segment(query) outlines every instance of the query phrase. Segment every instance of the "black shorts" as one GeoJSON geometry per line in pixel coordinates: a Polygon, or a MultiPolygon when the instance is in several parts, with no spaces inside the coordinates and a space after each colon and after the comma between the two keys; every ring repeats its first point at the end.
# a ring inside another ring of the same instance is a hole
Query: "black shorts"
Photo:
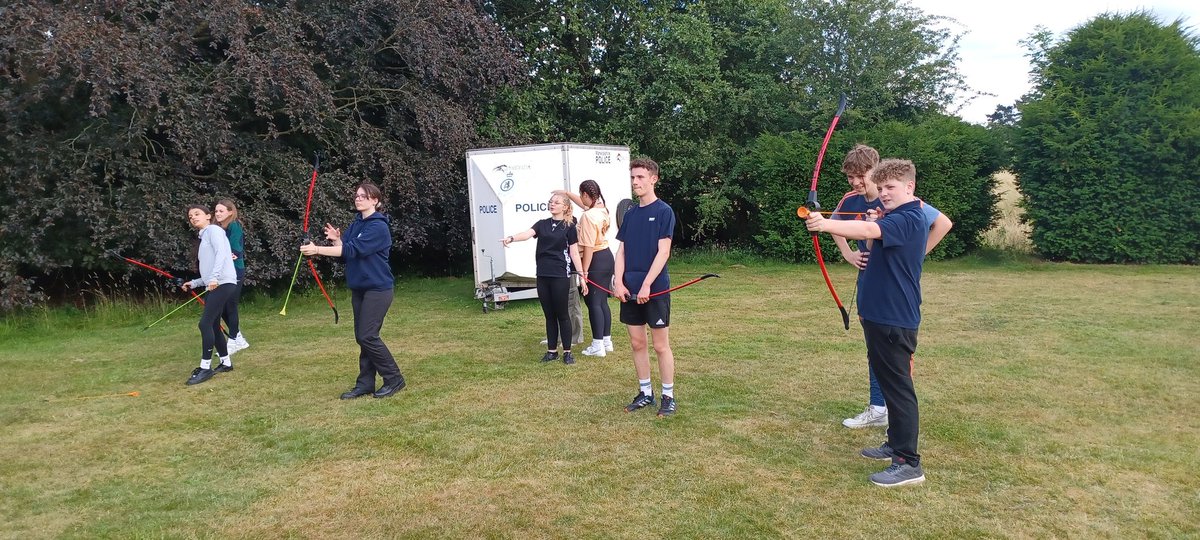
{"type": "Polygon", "coordinates": [[[646,304],[638,304],[635,298],[620,304],[619,320],[624,324],[634,326],[648,325],[652,328],[665,328],[669,326],[670,320],[670,294],[666,294],[658,296],[651,297],[646,304]]]}

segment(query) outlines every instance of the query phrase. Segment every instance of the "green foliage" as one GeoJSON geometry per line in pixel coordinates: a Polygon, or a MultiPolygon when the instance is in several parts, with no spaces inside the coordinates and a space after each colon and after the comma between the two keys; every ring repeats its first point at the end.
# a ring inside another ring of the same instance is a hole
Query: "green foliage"
{"type": "Polygon", "coordinates": [[[1186,30],[1181,20],[1165,25],[1144,11],[1125,15],[1103,15],[1070,32],[1063,41],[1053,45],[1044,34],[1030,39],[1037,88],[1022,101],[1016,139],[1017,169],[1036,250],[1049,259],[1087,262],[1196,263],[1200,252],[1200,208],[1188,203],[1200,197],[1200,55],[1197,38],[1186,30]]]}
{"type": "Polygon", "coordinates": [[[476,133],[482,105],[499,89],[524,75],[498,27],[474,4],[455,0],[273,3],[139,0],[127,2],[60,2],[32,0],[0,9],[0,284],[0,309],[30,302],[36,291],[23,276],[48,276],[58,269],[137,271],[103,253],[111,248],[173,270],[188,270],[191,233],[183,220],[184,206],[230,196],[250,223],[247,239],[249,279],[262,282],[290,275],[296,252],[314,151],[325,154],[311,213],[317,231],[326,221],[344,227],[353,216],[347,194],[354,183],[373,180],[383,188],[399,252],[445,261],[470,242],[460,161],[465,149],[485,144],[476,133]]]}
{"type": "MultiPolygon", "coordinates": [[[[935,258],[955,257],[978,247],[981,234],[990,227],[996,215],[993,173],[1001,167],[1002,153],[986,128],[941,115],[932,115],[915,124],[893,121],[871,126],[856,125],[835,132],[827,151],[818,186],[818,200],[830,211],[849,189],[841,166],[845,152],[858,143],[874,146],[883,157],[897,157],[913,161],[918,171],[916,194],[940,210],[954,222],[954,227],[930,257],[935,258]]],[[[767,254],[791,260],[812,260],[810,236],[794,212],[804,202],[811,182],[811,170],[821,139],[792,133],[784,136],[764,135],[754,142],[737,169],[740,183],[746,187],[744,203],[751,206],[749,221],[753,224],[755,244],[767,254]]],[[[839,254],[828,235],[822,235],[822,251],[830,261],[839,254]]]]}
{"type": "Polygon", "coordinates": [[[746,244],[759,232],[747,219],[755,208],[776,202],[749,199],[737,169],[758,136],[796,132],[821,137],[838,94],[847,93],[853,108],[846,115],[872,124],[888,119],[915,119],[920,113],[940,111],[963,84],[955,66],[957,38],[940,27],[940,20],[894,0],[830,3],[823,0],[618,0],[603,2],[548,0],[492,0],[485,3],[505,30],[521,44],[533,75],[522,89],[504,95],[506,103],[493,107],[491,129],[536,141],[570,140],[627,144],[637,153],[655,157],[663,171],[659,194],[676,208],[683,231],[680,240],[746,244]]]}
{"type": "Polygon", "coordinates": [[[990,228],[997,216],[994,173],[1003,167],[1003,152],[997,141],[986,128],[942,115],[932,115],[913,125],[892,121],[871,129],[849,133],[855,140],[875,147],[883,157],[896,157],[912,160],[918,172],[916,195],[936,207],[954,222],[954,227],[929,256],[934,259],[960,256],[979,247],[983,232],[990,228]]]}

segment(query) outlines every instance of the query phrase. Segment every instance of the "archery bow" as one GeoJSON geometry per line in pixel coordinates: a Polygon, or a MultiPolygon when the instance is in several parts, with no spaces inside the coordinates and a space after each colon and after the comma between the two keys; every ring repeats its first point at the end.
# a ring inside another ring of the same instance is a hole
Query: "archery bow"
{"type": "MultiPolygon", "coordinates": [[[[846,97],[843,93],[840,98],[838,108],[826,133],[816,159],[809,193],[804,208],[811,212],[820,212],[820,206],[817,200],[817,186],[824,155],[833,132],[846,106],[846,97]]],[[[849,330],[850,322],[849,314],[838,296],[830,278],[825,264],[819,242],[818,233],[812,232],[812,240],[815,254],[821,271],[828,288],[840,311],[846,330],[849,330]]],[[[796,214],[800,215],[802,211],[798,210],[796,214]]],[[[800,217],[807,217],[807,213],[800,217]]]]}
{"type": "MultiPolygon", "coordinates": [[[[112,250],[107,250],[106,248],[105,253],[121,259],[129,263],[155,272],[169,279],[179,281],[179,278],[164,270],[146,263],[133,259],[125,257],[112,250]]],[[[189,289],[188,292],[192,295],[193,299],[198,299],[201,306],[204,305],[203,300],[199,300],[199,295],[194,291],[189,289]]]]}
{"type": "MultiPolygon", "coordinates": [[[[717,274],[713,273],[708,273],[679,285],[660,292],[650,294],[649,297],[654,297],[666,294],[694,284],[706,279],[714,277],[721,277],[717,274]]],[[[580,273],[574,272],[584,278],[590,285],[596,287],[605,292],[615,297],[616,296],[614,292],[601,285],[596,283],[580,273]]]]}
{"type": "MultiPolygon", "coordinates": [[[[319,154],[314,154],[314,165],[309,186],[302,230],[303,234],[302,244],[313,242],[308,231],[311,206],[319,168],[319,154]]],[[[334,314],[335,324],[339,323],[339,315],[334,303],[322,283],[313,261],[309,258],[308,265],[313,277],[334,314]]],[[[300,265],[305,256],[301,253],[296,262],[292,278],[280,315],[286,315],[286,307],[297,278],[300,265]]]]}
{"type": "MultiPolygon", "coordinates": [[[[179,285],[183,281],[167,271],[144,262],[122,256],[114,250],[106,249],[106,253],[136,266],[150,270],[159,274],[173,281],[175,285],[179,285]]],[[[197,294],[193,289],[188,289],[188,291],[193,298],[167,315],[172,314],[193,301],[198,301],[201,306],[205,305],[204,300],[200,298],[203,293],[197,294]]],[[[220,326],[222,332],[229,335],[223,323],[220,326]]]]}

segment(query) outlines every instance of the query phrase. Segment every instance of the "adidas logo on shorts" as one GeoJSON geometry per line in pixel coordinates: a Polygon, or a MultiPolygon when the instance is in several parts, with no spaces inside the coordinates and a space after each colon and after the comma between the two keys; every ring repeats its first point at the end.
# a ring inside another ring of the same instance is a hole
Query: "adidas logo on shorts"
{"type": "Polygon", "coordinates": [[[665,324],[664,320],[660,318],[655,324],[660,326],[665,324]]]}

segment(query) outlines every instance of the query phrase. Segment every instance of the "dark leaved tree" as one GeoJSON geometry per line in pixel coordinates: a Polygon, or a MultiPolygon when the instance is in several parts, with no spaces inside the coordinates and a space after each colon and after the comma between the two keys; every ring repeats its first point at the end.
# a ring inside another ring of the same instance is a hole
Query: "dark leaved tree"
{"type": "Polygon", "coordinates": [[[351,185],[370,180],[382,185],[393,220],[396,253],[442,264],[468,250],[469,226],[461,161],[464,149],[489,143],[477,134],[482,108],[496,92],[526,75],[508,40],[477,3],[457,0],[362,0],[343,2],[178,1],[138,0],[124,2],[28,0],[0,9],[0,308],[29,303],[42,285],[30,279],[60,275],[66,268],[98,270],[119,268],[120,262],[103,257],[108,248],[172,269],[187,271],[190,234],[183,220],[185,204],[231,197],[251,224],[248,239],[249,278],[260,282],[291,274],[314,152],[324,155],[313,204],[314,232],[326,221],[344,226],[352,218],[351,185]]]}

